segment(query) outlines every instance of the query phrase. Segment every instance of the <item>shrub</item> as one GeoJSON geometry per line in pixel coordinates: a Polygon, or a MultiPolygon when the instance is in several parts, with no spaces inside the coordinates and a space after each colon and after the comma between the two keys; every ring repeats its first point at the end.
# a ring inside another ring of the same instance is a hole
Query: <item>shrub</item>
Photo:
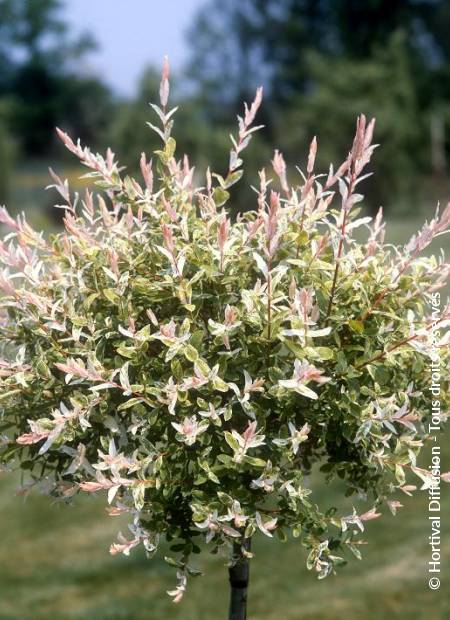
{"type": "MultiPolygon", "coordinates": [[[[102,158],[59,131],[62,141],[90,170],[86,175],[95,187],[82,198],[71,194],[68,184],[53,173],[54,186],[64,200],[65,231],[48,239],[30,228],[23,217],[13,220],[3,208],[0,220],[12,230],[1,247],[2,275],[0,398],[3,430],[2,462],[29,471],[30,484],[70,502],[78,492],[107,492],[108,513],[130,515],[130,533],[111,545],[111,553],[126,553],[141,544],[153,556],[162,537],[171,542],[173,555],[166,560],[178,569],[178,586],[168,594],[180,601],[189,575],[199,574],[190,561],[204,540],[211,551],[225,550],[232,564],[242,565],[251,554],[249,540],[256,534],[284,539],[291,532],[308,549],[307,565],[325,578],[351,553],[360,558],[358,544],[366,521],[379,517],[384,505],[395,511],[402,493],[411,494],[416,478],[425,489],[436,482],[432,472],[417,467],[416,458],[429,434],[431,370],[446,369],[450,306],[439,308],[439,291],[450,273],[444,258],[420,258],[419,253],[450,226],[450,206],[437,215],[403,248],[385,245],[381,211],[375,220],[359,216],[359,185],[372,155],[374,122],[359,116],[353,145],[343,164],[326,175],[314,174],[316,139],[311,144],[307,166],[296,188],[288,184],[283,156],[275,150],[273,165],[282,192],[270,189],[274,181],[261,171],[253,209],[230,221],[225,206],[242,174],[242,153],[256,129],[253,125],[262,94],[261,89],[240,120],[238,136],[232,140],[229,170],[224,176],[207,172],[204,187],[194,185],[194,171],[187,158],[176,160],[172,129],[174,110],[167,111],[168,66],[165,62],[157,112],[162,149],[155,152],[155,172],[144,154],[141,158],[143,183],[122,174],[112,151],[102,158]],[[369,503],[364,513],[338,514],[335,507],[316,505],[307,476],[316,463],[327,480],[341,478],[348,496],[355,495],[369,503]],[[357,227],[368,229],[368,239],[361,244],[351,236],[357,227]]],[[[448,405],[448,376],[442,373],[441,421],[448,405]]]]}

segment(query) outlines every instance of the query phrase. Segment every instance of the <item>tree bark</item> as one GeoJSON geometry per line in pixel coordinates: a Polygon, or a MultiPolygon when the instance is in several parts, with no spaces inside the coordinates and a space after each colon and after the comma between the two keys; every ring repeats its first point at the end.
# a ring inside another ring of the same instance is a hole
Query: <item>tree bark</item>
{"type": "MultiPolygon", "coordinates": [[[[246,620],[247,616],[247,594],[249,579],[249,560],[241,555],[241,544],[236,544],[234,548],[234,553],[241,556],[237,563],[233,566],[229,568],[230,596],[229,620],[246,620]]],[[[250,539],[246,539],[244,542],[245,549],[250,550],[250,539]]]]}

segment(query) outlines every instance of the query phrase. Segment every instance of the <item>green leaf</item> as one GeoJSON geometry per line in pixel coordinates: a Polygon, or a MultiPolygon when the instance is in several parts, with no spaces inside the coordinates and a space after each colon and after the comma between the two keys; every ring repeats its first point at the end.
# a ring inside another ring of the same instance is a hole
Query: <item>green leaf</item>
{"type": "Polygon", "coordinates": [[[296,235],[296,241],[297,245],[302,246],[306,244],[309,240],[309,238],[308,233],[304,230],[303,230],[296,235]]]}
{"type": "Polygon", "coordinates": [[[167,165],[170,161],[174,155],[176,147],[176,142],[171,136],[167,141],[165,145],[164,150],[156,150],[155,153],[163,164],[167,165]]]}
{"type": "Polygon", "coordinates": [[[235,464],[233,460],[229,455],[221,454],[216,458],[219,458],[217,459],[225,465],[225,466],[234,468],[235,466],[235,464]]]}
{"type": "Polygon", "coordinates": [[[166,161],[170,161],[170,159],[174,156],[176,148],[176,142],[174,138],[170,137],[166,143],[166,145],[164,151],[166,161]]]}
{"type": "Polygon", "coordinates": [[[123,357],[131,359],[132,358],[136,355],[136,351],[135,347],[131,346],[126,346],[122,344],[116,349],[117,353],[123,357]]]}
{"type": "Polygon", "coordinates": [[[225,430],[224,435],[225,440],[230,447],[233,451],[233,452],[237,452],[239,449],[239,444],[237,441],[230,432],[226,431],[225,430]]]}
{"type": "Polygon", "coordinates": [[[216,187],[213,192],[213,199],[217,207],[220,207],[224,205],[228,200],[230,196],[229,192],[225,190],[220,187],[216,187]]]}
{"type": "Polygon", "coordinates": [[[242,178],[243,174],[243,170],[236,170],[228,175],[222,185],[223,189],[227,189],[229,188],[235,184],[242,178]]]}
{"type": "Polygon", "coordinates": [[[200,570],[193,567],[187,564],[186,569],[189,575],[193,577],[202,576],[203,574],[204,573],[200,570]]]}
{"type": "Polygon", "coordinates": [[[199,356],[197,350],[191,345],[189,344],[183,348],[183,352],[185,356],[188,360],[192,362],[196,362],[197,361],[199,356]]]}
{"type": "Polygon", "coordinates": [[[164,558],[165,562],[171,566],[182,569],[184,568],[184,564],[181,562],[169,556],[165,556],[164,558]]]}
{"type": "Polygon", "coordinates": [[[281,528],[277,528],[276,533],[281,542],[287,542],[288,538],[285,531],[281,528]]]}
{"type": "Polygon", "coordinates": [[[103,294],[109,301],[115,305],[117,305],[120,301],[120,297],[114,289],[103,289],[103,294]]]}
{"type": "Polygon", "coordinates": [[[267,462],[262,459],[258,458],[252,457],[245,455],[243,458],[243,462],[244,462],[250,465],[260,468],[264,468],[267,464],[267,462]]]}
{"type": "Polygon", "coordinates": [[[127,175],[124,179],[124,184],[125,190],[127,193],[131,198],[135,198],[137,194],[136,189],[133,184],[131,178],[127,175]]]}
{"type": "Polygon", "coordinates": [[[395,476],[397,481],[400,485],[404,485],[405,483],[405,475],[404,470],[402,466],[398,464],[396,464],[395,469],[395,476]]]}
{"type": "Polygon", "coordinates": [[[361,552],[359,550],[356,546],[350,543],[347,544],[349,545],[347,545],[352,554],[359,560],[363,559],[362,558],[361,552]]]}
{"type": "Polygon", "coordinates": [[[361,335],[364,331],[364,325],[361,321],[352,319],[348,322],[349,326],[352,330],[353,331],[361,335]]]}
{"type": "Polygon", "coordinates": [[[215,377],[212,382],[214,389],[215,389],[221,392],[227,392],[229,389],[228,385],[221,378],[217,377],[215,377]]]}
{"type": "Polygon", "coordinates": [[[139,484],[133,488],[132,491],[133,498],[135,506],[137,510],[141,510],[144,506],[145,498],[145,489],[144,485],[140,484],[139,484]]]}
{"type": "Polygon", "coordinates": [[[210,470],[208,472],[208,478],[212,481],[217,484],[220,484],[220,481],[218,477],[210,470]]]}
{"type": "Polygon", "coordinates": [[[209,366],[205,360],[201,358],[200,357],[197,361],[197,366],[202,374],[207,377],[211,371],[211,370],[209,366]]]}
{"type": "Polygon", "coordinates": [[[125,402],[121,404],[117,407],[117,411],[123,411],[128,409],[136,405],[141,404],[142,404],[143,400],[142,398],[131,398],[129,399],[125,402]]]}
{"type": "Polygon", "coordinates": [[[192,346],[198,351],[201,347],[201,344],[203,340],[204,336],[204,332],[201,330],[196,330],[191,336],[189,341],[192,346]]]}

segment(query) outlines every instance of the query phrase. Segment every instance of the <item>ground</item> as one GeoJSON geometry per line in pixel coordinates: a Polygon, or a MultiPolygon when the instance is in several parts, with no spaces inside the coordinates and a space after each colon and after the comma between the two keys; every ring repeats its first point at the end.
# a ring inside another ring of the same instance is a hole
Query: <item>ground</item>
{"type": "MultiPolygon", "coordinates": [[[[191,581],[185,599],[176,607],[164,593],[173,585],[173,571],[157,558],[150,562],[137,550],[128,557],[111,557],[107,550],[121,522],[104,514],[104,499],[80,498],[73,507],[52,504],[47,497],[32,496],[25,501],[13,493],[19,482],[14,476],[4,474],[0,486],[0,501],[2,508],[2,541],[0,545],[0,620],[216,620],[225,619],[228,593],[226,569],[222,558],[205,555],[199,556],[198,563],[205,568],[205,576],[191,581]]],[[[435,592],[428,589],[427,563],[429,558],[428,536],[430,532],[425,491],[412,499],[404,496],[404,507],[396,517],[385,512],[383,518],[367,524],[365,538],[370,543],[363,548],[363,560],[352,559],[337,575],[321,581],[305,569],[305,554],[295,539],[285,543],[260,537],[254,546],[255,558],[251,566],[249,617],[254,620],[335,620],[339,618],[373,620],[443,620],[450,617],[450,601],[448,585],[450,580],[450,529],[446,520],[450,510],[450,487],[444,487],[441,512],[443,523],[441,589],[435,592]]],[[[334,492],[321,488],[316,491],[333,503],[334,492]]]]}

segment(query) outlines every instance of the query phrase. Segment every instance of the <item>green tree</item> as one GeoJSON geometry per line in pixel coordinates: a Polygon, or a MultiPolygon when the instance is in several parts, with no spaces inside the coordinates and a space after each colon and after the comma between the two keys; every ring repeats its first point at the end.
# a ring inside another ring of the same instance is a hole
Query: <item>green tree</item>
{"type": "MultiPolygon", "coordinates": [[[[79,114],[80,110],[101,107],[107,108],[109,93],[106,87],[95,81],[79,77],[77,63],[81,57],[94,47],[93,39],[86,33],[75,39],[70,36],[67,25],[61,17],[62,0],[0,0],[0,15],[2,19],[0,30],[4,40],[0,47],[0,56],[5,62],[5,69],[0,78],[0,93],[16,98],[12,118],[12,129],[19,137],[25,152],[38,155],[51,144],[54,125],[66,122],[85,138],[94,139],[94,126],[87,128],[86,118],[79,114]]],[[[98,114],[94,121],[101,119],[98,114]]]]}
{"type": "Polygon", "coordinates": [[[7,101],[1,101],[0,104],[0,203],[6,202],[9,196],[10,188],[11,170],[15,152],[13,141],[9,131],[8,130],[8,120],[10,113],[10,108],[7,101]]]}
{"type": "Polygon", "coordinates": [[[395,32],[404,31],[408,47],[425,67],[435,66],[448,58],[448,48],[443,31],[450,20],[450,13],[443,0],[372,0],[366,3],[355,0],[212,0],[199,13],[188,36],[193,48],[190,74],[200,83],[202,88],[221,101],[238,100],[255,81],[263,82],[270,97],[277,101],[283,101],[311,89],[314,83],[305,53],[312,50],[331,56],[346,56],[359,59],[370,57],[379,45],[384,45],[395,32]]]}
{"type": "Polygon", "coordinates": [[[430,150],[422,148],[428,137],[428,122],[421,116],[415,84],[413,65],[409,55],[405,36],[400,32],[393,35],[386,46],[375,50],[373,56],[356,60],[345,57],[328,58],[314,52],[308,56],[308,68],[317,86],[307,97],[299,95],[284,116],[277,130],[280,142],[285,148],[287,158],[297,163],[296,158],[306,142],[315,134],[323,135],[319,160],[323,167],[335,160],[338,153],[345,150],[346,138],[353,125],[355,115],[363,112],[377,117],[377,135],[384,148],[375,154],[373,167],[377,176],[377,183],[370,185],[368,196],[372,210],[377,210],[381,203],[385,206],[390,195],[395,195],[397,209],[410,204],[414,193],[418,191],[418,180],[430,150]]]}
{"type": "Polygon", "coordinates": [[[227,0],[223,2],[212,0],[198,17],[190,33],[193,48],[191,74],[207,106],[219,110],[219,117],[235,107],[247,89],[262,83],[265,89],[264,123],[268,126],[270,139],[295,159],[316,132],[326,136],[328,146],[323,153],[331,161],[339,149],[355,114],[376,112],[380,131],[388,148],[376,157],[379,181],[369,200],[374,207],[381,203],[396,203],[400,193],[407,202],[413,194],[417,200],[417,184],[430,169],[430,118],[439,110],[440,119],[448,118],[450,110],[450,47],[443,33],[450,22],[450,10],[444,0],[373,0],[369,2],[335,0],[227,0]]]}

